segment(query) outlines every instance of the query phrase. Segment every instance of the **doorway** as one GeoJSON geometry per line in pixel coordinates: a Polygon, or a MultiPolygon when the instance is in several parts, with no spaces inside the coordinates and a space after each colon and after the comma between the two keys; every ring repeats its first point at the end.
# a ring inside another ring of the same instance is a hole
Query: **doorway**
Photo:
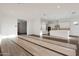
{"type": "Polygon", "coordinates": [[[27,21],[23,20],[18,20],[18,35],[27,35],[27,21]]]}

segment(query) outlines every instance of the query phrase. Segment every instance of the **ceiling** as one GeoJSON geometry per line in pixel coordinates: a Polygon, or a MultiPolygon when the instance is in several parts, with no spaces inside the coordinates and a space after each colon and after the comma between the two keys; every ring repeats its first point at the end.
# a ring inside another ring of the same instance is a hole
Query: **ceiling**
{"type": "Polygon", "coordinates": [[[13,16],[20,17],[25,17],[25,18],[29,17],[36,18],[34,17],[39,17],[52,20],[52,19],[56,20],[54,19],[70,19],[75,17],[79,15],[79,3],[60,3],[62,4],[58,3],[1,3],[0,6],[0,15],[4,14],[2,15],[6,14],[4,15],[9,15],[9,14],[13,16]]]}

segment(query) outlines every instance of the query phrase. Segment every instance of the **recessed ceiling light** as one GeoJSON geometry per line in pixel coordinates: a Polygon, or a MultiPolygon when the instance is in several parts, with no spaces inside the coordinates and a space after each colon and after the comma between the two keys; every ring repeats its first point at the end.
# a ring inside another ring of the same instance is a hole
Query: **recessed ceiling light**
{"type": "Polygon", "coordinates": [[[78,22],[76,21],[73,22],[74,25],[78,25],[78,22]]]}
{"type": "Polygon", "coordinates": [[[57,4],[57,8],[60,8],[59,4],[58,6],[57,4]]]}

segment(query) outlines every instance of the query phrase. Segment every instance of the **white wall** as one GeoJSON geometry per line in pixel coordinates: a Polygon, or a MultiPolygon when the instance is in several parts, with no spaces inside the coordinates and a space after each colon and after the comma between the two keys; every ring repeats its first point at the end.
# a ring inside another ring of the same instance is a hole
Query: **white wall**
{"type": "Polygon", "coordinates": [[[31,19],[27,19],[27,35],[33,34],[33,23],[32,25],[33,21],[31,19]]]}
{"type": "Polygon", "coordinates": [[[9,15],[9,16],[4,17],[1,22],[1,35],[5,37],[10,36],[17,36],[17,22],[16,18],[13,17],[9,15]]]}
{"type": "Polygon", "coordinates": [[[33,21],[33,25],[32,30],[33,30],[32,34],[40,35],[41,23],[40,19],[37,19],[33,21]]]}
{"type": "Polygon", "coordinates": [[[78,19],[76,20],[75,20],[71,22],[71,26],[70,35],[72,35],[79,36],[79,23],[78,19]],[[78,21],[78,25],[74,25],[73,23],[74,21],[78,21]]]}

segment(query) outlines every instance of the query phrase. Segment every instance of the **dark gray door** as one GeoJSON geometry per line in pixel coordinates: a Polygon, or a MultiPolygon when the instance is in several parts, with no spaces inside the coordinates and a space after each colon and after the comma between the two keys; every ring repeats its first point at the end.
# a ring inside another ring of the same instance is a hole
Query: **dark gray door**
{"type": "Polygon", "coordinates": [[[18,25],[18,34],[27,34],[27,22],[22,20],[19,20],[18,25]]]}

